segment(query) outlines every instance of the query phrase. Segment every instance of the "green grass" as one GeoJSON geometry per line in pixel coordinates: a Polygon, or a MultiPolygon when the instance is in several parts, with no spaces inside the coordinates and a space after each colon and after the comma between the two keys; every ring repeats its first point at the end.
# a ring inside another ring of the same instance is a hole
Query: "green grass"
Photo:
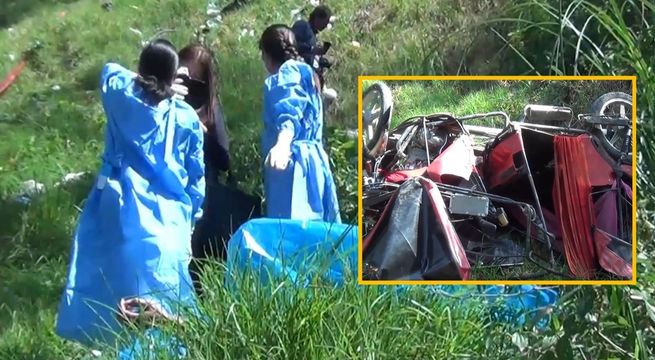
{"type": "MultiPolygon", "coordinates": [[[[115,0],[112,12],[104,12],[96,0],[61,1],[11,0],[0,16],[0,74],[6,74],[22,53],[38,40],[43,45],[20,78],[0,100],[0,198],[11,198],[24,180],[35,179],[50,188],[43,198],[26,209],[3,201],[0,214],[0,359],[77,359],[85,352],[76,345],[63,342],[53,334],[54,317],[65,273],[70,236],[89,187],[89,181],[55,191],[51,186],[69,171],[95,171],[102,145],[103,117],[96,90],[99,67],[110,59],[134,67],[142,39],[128,28],[139,29],[147,39],[161,29],[174,29],[166,35],[181,46],[191,40],[194,31],[204,20],[206,0],[115,0]]],[[[640,260],[638,287],[565,288],[567,294],[550,329],[540,334],[527,329],[511,330],[486,319],[478,306],[460,307],[455,300],[429,298],[420,287],[397,299],[383,289],[357,287],[352,282],[339,291],[317,288],[293,291],[286,285],[278,292],[246,285],[238,295],[223,288],[220,269],[207,276],[213,291],[203,305],[216,324],[197,324],[179,333],[199,359],[312,357],[399,358],[451,358],[470,353],[470,358],[534,358],[581,358],[652,358],[654,317],[648,301],[629,298],[631,293],[653,294],[655,275],[651,262],[640,260]],[[513,337],[529,344],[521,352],[512,342],[513,337]]],[[[645,174],[655,168],[654,154],[646,124],[652,121],[655,81],[647,65],[655,63],[651,30],[653,1],[624,1],[626,10],[611,9],[603,2],[583,3],[572,15],[559,10],[559,1],[541,0],[499,6],[495,1],[434,0],[425,2],[332,0],[329,4],[339,17],[334,29],[320,36],[334,44],[335,64],[327,79],[341,97],[329,120],[328,141],[346,217],[355,218],[356,144],[345,137],[344,128],[356,128],[357,74],[496,74],[551,73],[638,74],[641,150],[644,155],[640,171],[645,174]],[[564,15],[580,30],[591,14],[595,20],[585,31],[607,56],[593,58],[593,47],[585,40],[576,66],[577,35],[567,26],[559,26],[564,15]],[[358,48],[349,45],[354,39],[362,45],[358,48]]],[[[258,137],[260,129],[261,87],[265,75],[254,37],[238,36],[245,27],[258,34],[271,22],[291,23],[290,13],[308,2],[259,0],[226,17],[219,30],[208,34],[209,43],[218,55],[223,100],[235,155],[236,176],[244,190],[260,192],[258,137]]],[[[655,205],[653,176],[646,176],[639,184],[642,218],[651,220],[655,205]]],[[[639,249],[644,259],[653,259],[653,227],[640,225],[639,249]]],[[[473,97],[457,111],[488,106],[473,97]]]]}
{"type": "MultiPolygon", "coordinates": [[[[615,91],[631,92],[631,85],[629,81],[453,81],[435,81],[390,81],[384,82],[392,88],[394,105],[392,127],[414,116],[425,115],[441,112],[451,113],[456,116],[461,116],[498,111],[502,111],[509,115],[511,121],[519,120],[526,104],[537,104],[570,107],[575,114],[587,113],[592,102],[598,97],[608,92],[615,91]]],[[[472,120],[472,124],[496,127],[505,126],[502,119],[495,118],[481,121],[472,120]]]]}

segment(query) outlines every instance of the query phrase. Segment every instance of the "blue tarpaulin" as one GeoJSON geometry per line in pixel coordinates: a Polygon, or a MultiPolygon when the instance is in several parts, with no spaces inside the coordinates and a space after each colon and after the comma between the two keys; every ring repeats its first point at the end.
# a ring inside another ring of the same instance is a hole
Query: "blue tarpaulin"
{"type": "MultiPolygon", "coordinates": [[[[303,221],[280,219],[256,219],[248,222],[238,229],[230,241],[228,251],[228,272],[234,274],[250,270],[260,274],[260,278],[264,283],[278,279],[290,280],[300,286],[306,286],[313,278],[307,274],[316,274],[335,285],[343,285],[347,278],[353,281],[357,278],[357,227],[343,224],[333,224],[316,221],[303,221]]],[[[490,306],[490,315],[497,320],[516,325],[522,326],[533,320],[538,328],[542,328],[549,323],[548,309],[556,304],[560,293],[554,288],[529,285],[513,286],[492,285],[488,286],[424,286],[425,290],[437,296],[450,296],[462,299],[483,297],[490,306]]],[[[396,293],[401,296],[406,286],[395,286],[396,293]]],[[[235,284],[232,276],[228,276],[226,280],[230,286],[235,284]]]]}
{"type": "Polygon", "coordinates": [[[259,275],[260,280],[265,283],[274,279],[285,279],[300,285],[305,285],[312,280],[312,275],[317,274],[327,281],[343,285],[347,270],[356,275],[357,253],[357,227],[345,224],[283,219],[260,218],[248,221],[237,230],[229,242],[228,251],[228,268],[231,275],[226,277],[229,286],[233,285],[234,275],[247,270],[259,275]]]}
{"type": "Polygon", "coordinates": [[[157,328],[147,328],[140,337],[133,336],[133,341],[130,345],[125,347],[119,352],[117,360],[156,360],[162,351],[165,352],[169,359],[186,359],[188,354],[186,348],[178,339],[163,332],[157,328]],[[152,349],[158,349],[155,351],[152,349]]]}

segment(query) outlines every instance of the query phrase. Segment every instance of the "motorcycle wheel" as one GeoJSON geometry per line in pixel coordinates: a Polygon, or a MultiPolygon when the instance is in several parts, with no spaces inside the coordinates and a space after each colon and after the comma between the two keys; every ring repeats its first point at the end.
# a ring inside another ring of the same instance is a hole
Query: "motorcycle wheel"
{"type": "MultiPolygon", "coordinates": [[[[632,132],[631,126],[627,127],[619,126],[597,124],[591,132],[597,139],[610,156],[617,160],[624,155],[623,164],[632,164],[632,132]],[[623,144],[627,140],[628,148],[626,152],[622,151],[623,144]]],[[[591,104],[589,112],[593,115],[618,116],[629,119],[632,119],[632,97],[626,93],[620,92],[611,92],[603,95],[598,98],[591,104]]]]}
{"type": "Polygon", "coordinates": [[[362,102],[362,137],[365,156],[370,157],[375,157],[384,151],[383,147],[384,143],[384,134],[388,131],[389,125],[392,116],[393,104],[391,89],[383,83],[379,82],[373,84],[364,92],[362,102]]]}

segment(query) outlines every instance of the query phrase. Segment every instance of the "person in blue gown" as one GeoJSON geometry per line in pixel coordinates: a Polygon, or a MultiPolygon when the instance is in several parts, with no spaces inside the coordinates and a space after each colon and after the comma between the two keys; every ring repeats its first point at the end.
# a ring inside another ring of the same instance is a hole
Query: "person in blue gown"
{"type": "Polygon", "coordinates": [[[268,27],[263,33],[259,42],[263,62],[270,75],[265,81],[263,118],[264,128],[261,147],[264,163],[264,189],[267,217],[303,220],[317,220],[336,223],[341,222],[335,184],[327,155],[323,147],[322,139],[323,125],[323,112],[317,76],[311,67],[304,62],[296,50],[294,34],[288,26],[278,24],[268,27]]]}
{"type": "Polygon", "coordinates": [[[190,259],[191,235],[195,220],[201,216],[205,190],[203,151],[203,131],[196,111],[175,94],[174,80],[178,66],[178,56],[172,44],[165,40],[155,40],[142,49],[137,74],[115,63],[107,63],[101,72],[100,93],[106,116],[105,145],[100,173],[87,199],[72,241],[67,280],[60,302],[56,324],[56,333],[61,337],[88,345],[115,342],[122,329],[118,313],[120,305],[127,299],[138,299],[161,307],[163,312],[175,316],[186,308],[195,309],[195,297],[188,269],[190,259]]]}

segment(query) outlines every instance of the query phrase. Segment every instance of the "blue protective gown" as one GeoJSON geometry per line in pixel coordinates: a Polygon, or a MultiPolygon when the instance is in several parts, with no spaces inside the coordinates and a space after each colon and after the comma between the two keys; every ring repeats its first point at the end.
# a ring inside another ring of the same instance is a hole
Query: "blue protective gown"
{"type": "Polygon", "coordinates": [[[283,129],[289,129],[295,132],[291,147],[292,157],[289,166],[283,172],[264,165],[264,182],[267,217],[303,220],[318,220],[337,223],[341,222],[335,184],[327,155],[323,148],[322,138],[323,124],[323,112],[320,94],[315,85],[312,68],[307,64],[294,60],[289,60],[282,65],[277,73],[270,76],[265,80],[263,117],[264,129],[262,140],[262,159],[265,159],[269,151],[276,143],[279,132],[283,129]]]}
{"type": "Polygon", "coordinates": [[[157,300],[172,314],[177,314],[180,305],[194,309],[195,300],[189,272],[191,230],[195,219],[200,218],[205,189],[203,153],[203,135],[196,112],[182,100],[167,99],[154,106],[144,104],[142,89],[133,82],[136,74],[116,64],[110,63],[103,68],[101,76],[101,96],[107,119],[105,145],[101,175],[107,177],[107,184],[100,190],[96,185],[90,192],[73,238],[67,281],[60,303],[56,325],[56,333],[65,338],[88,344],[96,341],[110,342],[116,339],[112,333],[121,329],[115,315],[120,298],[135,296],[157,300]]]}

